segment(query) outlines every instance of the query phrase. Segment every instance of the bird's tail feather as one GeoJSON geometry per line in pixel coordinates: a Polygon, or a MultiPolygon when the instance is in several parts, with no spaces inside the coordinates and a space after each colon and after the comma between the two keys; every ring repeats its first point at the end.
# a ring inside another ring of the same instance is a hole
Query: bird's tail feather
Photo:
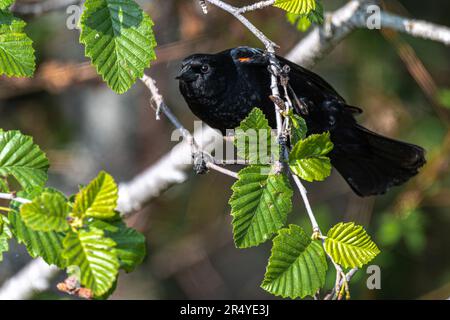
{"type": "Polygon", "coordinates": [[[423,148],[415,145],[398,141],[384,137],[358,125],[355,124],[332,135],[332,140],[336,144],[330,156],[333,165],[339,172],[358,195],[363,196],[377,195],[385,193],[390,187],[402,184],[418,173],[419,168],[425,164],[425,152],[423,148]]]}

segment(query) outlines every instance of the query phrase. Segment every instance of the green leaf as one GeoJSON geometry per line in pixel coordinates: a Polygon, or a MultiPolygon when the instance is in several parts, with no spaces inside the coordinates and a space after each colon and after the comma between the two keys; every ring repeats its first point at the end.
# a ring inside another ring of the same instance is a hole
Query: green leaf
{"type": "Polygon", "coordinates": [[[314,134],[305,139],[298,142],[297,143],[292,150],[289,156],[289,165],[294,173],[301,178],[307,181],[322,181],[330,175],[331,171],[331,164],[330,159],[326,156],[333,148],[333,144],[330,140],[330,135],[328,132],[323,134],[314,134]]]}
{"type": "Polygon", "coordinates": [[[276,0],[274,4],[274,6],[282,9],[288,12],[298,14],[307,14],[316,9],[316,0],[276,0]]]}
{"type": "Polygon", "coordinates": [[[271,153],[273,141],[273,138],[271,133],[271,129],[263,112],[258,108],[254,108],[246,118],[242,120],[239,127],[235,131],[235,144],[237,148],[237,153],[240,158],[247,160],[252,164],[269,164],[272,159],[271,153]]]}
{"type": "Polygon", "coordinates": [[[288,213],[292,210],[292,197],[293,193],[288,180],[284,174],[277,174],[269,173],[271,167],[267,166],[250,166],[241,170],[238,174],[239,178],[237,182],[232,186],[233,194],[229,202],[232,208],[234,240],[237,247],[243,248],[255,246],[267,240],[276,232],[285,225],[288,213]]]}
{"type": "Polygon", "coordinates": [[[450,89],[441,89],[438,93],[438,99],[441,104],[445,107],[450,109],[450,89]]]}
{"type": "Polygon", "coordinates": [[[371,239],[362,226],[356,225],[352,222],[348,223],[340,223],[334,226],[329,231],[325,243],[325,249],[335,262],[347,268],[361,267],[371,261],[380,252],[375,243],[371,239]]]}
{"type": "Polygon", "coordinates": [[[149,16],[143,12],[139,6],[132,0],[86,0],[85,8],[81,17],[81,29],[80,42],[85,45],[85,54],[90,58],[97,71],[112,89],[118,93],[124,93],[132,86],[136,79],[142,77],[144,69],[150,65],[150,61],[156,58],[154,50],[156,43],[152,29],[153,23],[149,16]]]}
{"type": "Polygon", "coordinates": [[[118,193],[118,189],[114,180],[110,175],[103,171],[99,173],[99,175],[77,194],[74,205],[73,212],[76,217],[82,217],[87,216],[102,219],[106,219],[114,217],[116,214],[115,209],[117,205],[118,193]]]}
{"type": "Polygon", "coordinates": [[[0,0],[0,10],[3,10],[8,8],[16,1],[14,0],[0,0]]]}
{"type": "Polygon", "coordinates": [[[9,247],[8,240],[12,237],[12,233],[10,229],[9,222],[9,221],[5,216],[1,215],[0,216],[0,262],[2,261],[3,257],[3,253],[8,251],[9,247]]]}
{"type": "Polygon", "coordinates": [[[290,225],[289,228],[281,229],[279,233],[273,240],[273,245],[271,255],[265,276],[262,284],[262,288],[271,293],[278,296],[294,298],[309,296],[313,296],[325,283],[327,265],[325,253],[320,242],[316,240],[312,241],[298,225],[290,225]]]}
{"type": "MultiPolygon", "coordinates": [[[[18,242],[25,245],[30,255],[34,258],[40,256],[49,264],[53,264],[61,268],[66,268],[65,260],[61,255],[63,247],[62,244],[65,234],[61,232],[49,231],[50,232],[36,231],[28,227],[24,222],[19,212],[22,204],[12,200],[10,204],[11,211],[8,216],[12,232],[18,242]]],[[[23,198],[32,199],[38,197],[42,192],[53,193],[57,193],[57,191],[48,188],[44,189],[40,188],[33,188],[26,192],[21,191],[17,195],[23,198]]]]}
{"type": "Polygon", "coordinates": [[[310,27],[312,23],[311,22],[307,15],[299,15],[292,13],[288,13],[287,12],[286,17],[289,23],[297,28],[297,30],[303,32],[307,31],[310,27]]]}
{"type": "Polygon", "coordinates": [[[403,234],[403,229],[402,227],[403,221],[391,213],[385,213],[381,215],[381,220],[379,228],[377,228],[377,232],[376,237],[378,243],[383,247],[387,247],[396,245],[402,238],[403,234]]]}
{"type": "Polygon", "coordinates": [[[291,142],[294,146],[301,140],[305,139],[306,137],[307,131],[307,127],[306,122],[301,116],[294,114],[293,114],[289,116],[290,119],[292,124],[291,129],[291,142]]]}
{"type": "Polygon", "coordinates": [[[70,209],[65,197],[58,193],[42,193],[39,197],[35,198],[31,203],[23,204],[20,209],[20,213],[25,224],[32,229],[38,231],[64,231],[69,228],[69,224],[67,218],[70,209]]]}
{"type": "Polygon", "coordinates": [[[10,192],[8,184],[7,179],[3,177],[0,177],[0,192],[4,192],[8,193],[10,192]]]}
{"type": "Polygon", "coordinates": [[[113,249],[119,260],[121,268],[128,272],[133,271],[135,267],[142,263],[143,259],[145,258],[146,252],[145,238],[142,234],[131,228],[127,227],[125,223],[121,220],[118,220],[111,223],[99,220],[95,220],[88,225],[90,226],[103,230],[106,236],[112,239],[117,244],[115,248],[113,249]]]}
{"type": "Polygon", "coordinates": [[[0,176],[6,176],[11,175],[17,180],[24,189],[26,189],[38,186],[43,186],[47,179],[47,171],[49,164],[45,155],[38,146],[33,143],[32,137],[26,136],[17,131],[8,131],[6,132],[0,132],[0,176]]]}
{"type": "Polygon", "coordinates": [[[112,286],[117,278],[119,263],[116,255],[113,250],[116,244],[112,239],[105,237],[103,231],[97,229],[93,229],[89,231],[81,230],[77,232],[69,232],[64,239],[64,248],[63,255],[67,260],[67,266],[78,266],[80,269],[80,281],[82,285],[93,290],[95,296],[100,296],[107,292],[112,286]]]}
{"type": "Polygon", "coordinates": [[[323,8],[320,1],[316,1],[316,5],[315,9],[311,10],[307,13],[300,13],[300,14],[288,12],[286,15],[288,22],[296,27],[298,31],[304,32],[308,30],[313,23],[318,24],[322,24],[324,19],[323,16],[323,8]]]}
{"type": "Polygon", "coordinates": [[[64,233],[52,231],[47,232],[35,231],[27,226],[23,221],[18,212],[12,210],[8,216],[11,224],[11,228],[14,235],[18,242],[25,245],[30,255],[34,258],[40,256],[49,264],[53,264],[63,269],[66,265],[65,260],[61,255],[62,249],[62,242],[64,238],[64,233]]]}
{"type": "MultiPolygon", "coordinates": [[[[8,11],[0,10],[0,74],[5,74],[9,77],[13,76],[22,77],[30,77],[33,75],[35,68],[35,61],[34,50],[32,46],[32,40],[22,31],[26,23],[22,20],[15,17],[8,11]]],[[[9,1],[3,1],[0,6],[6,5],[9,1]]]]}

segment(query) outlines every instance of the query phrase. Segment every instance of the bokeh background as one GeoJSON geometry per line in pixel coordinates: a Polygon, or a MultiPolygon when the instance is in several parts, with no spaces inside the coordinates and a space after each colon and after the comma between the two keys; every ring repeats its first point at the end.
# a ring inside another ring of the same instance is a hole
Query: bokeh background
{"type": "MultiPolygon", "coordinates": [[[[373,263],[381,266],[382,290],[367,290],[365,270],[359,271],[350,285],[354,299],[441,299],[450,297],[450,167],[450,111],[437,93],[450,86],[450,50],[444,45],[390,32],[359,30],[347,38],[313,69],[325,78],[353,105],[362,107],[365,112],[358,120],[375,131],[426,147],[428,164],[415,179],[383,196],[363,199],[354,195],[336,171],[326,182],[307,185],[313,208],[324,231],[339,221],[355,221],[365,226],[382,251],[373,263]]],[[[148,90],[139,82],[125,95],[116,95],[101,81],[90,66],[78,41],[79,31],[66,29],[67,14],[62,11],[38,16],[26,16],[28,33],[34,41],[38,62],[36,77],[32,79],[16,79],[0,78],[0,127],[6,130],[17,129],[32,136],[47,153],[51,161],[49,185],[70,193],[94,177],[99,170],[107,170],[119,181],[127,181],[167,153],[175,145],[169,139],[174,128],[164,118],[157,122],[150,106],[148,90]]],[[[233,245],[228,201],[232,179],[212,171],[201,177],[192,173],[186,183],[173,187],[129,219],[127,223],[146,235],[149,254],[143,264],[131,274],[121,273],[114,299],[274,299],[259,287],[270,252],[270,243],[252,249],[238,250],[233,245]]],[[[175,77],[182,58],[195,52],[215,52],[239,45],[261,46],[257,40],[237,21],[222,11],[212,8],[207,16],[203,15],[196,1],[178,0],[138,1],[155,22],[158,59],[147,72],[156,79],[166,101],[188,129],[192,128],[194,118],[179,93],[175,77]]],[[[271,8],[248,15],[250,19],[281,47],[280,54],[287,53],[304,36],[286,21],[283,11],[271,8]]],[[[417,0],[387,0],[383,3],[393,12],[449,26],[450,1],[445,0],[423,1],[417,0]]],[[[31,259],[23,247],[12,242],[11,249],[0,266],[0,283],[10,277],[31,259]]],[[[289,221],[311,229],[302,203],[297,195],[289,221]]],[[[72,298],[58,292],[51,290],[35,294],[36,299],[72,298]]],[[[342,5],[345,1],[323,0],[325,10],[332,10],[342,5]]],[[[334,274],[330,269],[327,288],[332,286],[334,274]]],[[[228,0],[235,5],[253,2],[228,0]]]]}

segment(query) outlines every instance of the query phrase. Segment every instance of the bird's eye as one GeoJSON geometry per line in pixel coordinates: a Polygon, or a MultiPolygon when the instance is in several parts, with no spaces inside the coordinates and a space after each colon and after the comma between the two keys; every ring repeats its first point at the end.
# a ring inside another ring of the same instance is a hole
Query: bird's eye
{"type": "Polygon", "coordinates": [[[208,72],[210,68],[209,65],[205,64],[204,63],[201,67],[201,71],[202,73],[206,73],[208,72]]]}

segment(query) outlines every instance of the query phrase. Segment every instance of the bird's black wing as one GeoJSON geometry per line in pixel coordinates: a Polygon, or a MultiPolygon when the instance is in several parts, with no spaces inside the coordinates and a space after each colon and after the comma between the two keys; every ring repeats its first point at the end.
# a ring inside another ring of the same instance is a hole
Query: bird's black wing
{"type": "Polygon", "coordinates": [[[321,77],[315,73],[292,62],[280,56],[277,56],[282,68],[285,64],[289,66],[291,70],[289,75],[293,83],[292,84],[295,88],[295,84],[301,81],[302,82],[308,84],[312,89],[316,89],[321,91],[325,96],[332,97],[336,100],[345,103],[345,99],[325,80],[321,77]]]}

